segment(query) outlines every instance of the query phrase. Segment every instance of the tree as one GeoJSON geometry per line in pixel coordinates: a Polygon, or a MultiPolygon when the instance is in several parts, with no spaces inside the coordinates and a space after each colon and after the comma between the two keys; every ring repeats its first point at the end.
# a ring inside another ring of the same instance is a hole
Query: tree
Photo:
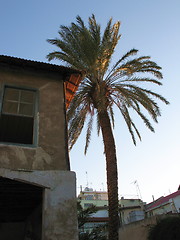
{"type": "Polygon", "coordinates": [[[59,38],[46,40],[60,49],[53,51],[47,55],[48,60],[57,59],[67,64],[67,66],[72,67],[84,72],[85,76],[78,89],[67,111],[69,138],[69,147],[72,148],[80,134],[86,122],[87,130],[85,148],[85,154],[89,145],[93,124],[93,119],[96,118],[98,135],[101,131],[104,145],[104,151],[106,159],[107,180],[109,209],[109,240],[118,240],[119,217],[118,216],[118,186],[117,165],[115,141],[113,136],[114,118],[114,107],[118,108],[126,123],[135,145],[136,143],[136,136],[141,139],[140,134],[130,115],[130,110],[134,110],[140,117],[148,128],[152,131],[155,131],[149,120],[145,115],[145,109],[155,122],[157,122],[157,117],[161,115],[159,107],[155,100],[157,99],[167,104],[169,103],[164,97],[144,87],[137,85],[143,83],[161,85],[160,79],[162,79],[161,67],[151,60],[149,56],[137,56],[139,50],[133,49],[128,52],[117,61],[114,66],[110,66],[111,60],[116,46],[120,38],[119,30],[120,26],[120,22],[112,23],[112,19],[109,20],[103,33],[101,33],[101,26],[97,23],[94,14],[89,19],[87,27],[81,17],[77,16],[76,23],[72,22],[70,26],[60,26],[59,34],[59,38]]]}
{"type": "Polygon", "coordinates": [[[78,217],[78,228],[81,229],[88,220],[91,215],[97,212],[97,207],[94,205],[92,205],[92,206],[85,209],[83,209],[80,203],[80,201],[77,201],[77,205],[78,217]]]}
{"type": "Polygon", "coordinates": [[[105,225],[103,226],[95,227],[89,232],[85,232],[81,230],[84,228],[85,223],[87,223],[89,218],[93,214],[97,212],[98,210],[96,206],[94,205],[91,206],[85,209],[83,209],[79,201],[77,202],[78,218],[78,222],[79,236],[79,240],[107,240],[105,232],[106,232],[106,227],[105,225]]]}
{"type": "Polygon", "coordinates": [[[161,239],[166,240],[179,240],[180,238],[180,216],[168,216],[158,221],[157,224],[153,225],[150,229],[148,237],[148,240],[157,240],[161,239]]]}

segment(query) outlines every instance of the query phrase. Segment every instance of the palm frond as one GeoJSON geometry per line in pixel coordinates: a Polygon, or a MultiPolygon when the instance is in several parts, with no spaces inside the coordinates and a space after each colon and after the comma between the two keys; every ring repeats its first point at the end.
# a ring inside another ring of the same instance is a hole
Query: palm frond
{"type": "MultiPolygon", "coordinates": [[[[134,145],[136,145],[136,140],[133,129],[131,128],[134,127],[134,122],[132,125],[132,121],[130,117],[129,112],[125,105],[124,105],[120,108],[119,108],[123,117],[124,117],[125,122],[127,126],[133,141],[134,145]]],[[[139,137],[139,134],[138,135],[139,137]]]]}
{"type": "Polygon", "coordinates": [[[98,136],[99,136],[101,128],[101,127],[98,115],[97,116],[97,122],[96,120],[97,124],[97,132],[98,136]]]}
{"type": "Polygon", "coordinates": [[[86,115],[87,113],[85,108],[81,108],[83,109],[77,109],[75,114],[73,118],[69,121],[68,125],[69,125],[68,131],[68,135],[69,149],[71,150],[73,146],[76,142],[78,138],[81,133],[82,129],[83,129],[86,117],[86,115]]]}
{"type": "Polygon", "coordinates": [[[93,16],[89,18],[89,30],[94,40],[95,41],[96,41],[98,47],[100,45],[101,39],[100,25],[98,24],[97,23],[94,15],[91,15],[93,16]]]}
{"type": "Polygon", "coordinates": [[[121,94],[124,98],[127,103],[125,104],[129,103],[129,106],[132,107],[133,105],[132,103],[135,101],[140,103],[144,108],[144,109],[148,111],[148,112],[151,116],[153,119],[153,120],[157,122],[157,116],[160,116],[160,111],[158,106],[155,101],[152,100],[143,90],[143,89],[131,85],[131,88],[135,89],[133,90],[135,91],[130,91],[127,89],[120,87],[120,88],[118,87],[116,88],[121,94]]]}
{"type": "Polygon", "coordinates": [[[86,155],[88,147],[89,147],[90,139],[92,130],[93,122],[93,117],[91,114],[89,121],[87,125],[88,126],[86,136],[86,143],[84,153],[86,155]]]}
{"type": "Polygon", "coordinates": [[[112,74],[114,73],[118,65],[126,59],[129,58],[129,57],[134,55],[137,54],[138,50],[136,49],[132,49],[129,51],[124,55],[123,56],[123,57],[119,59],[109,72],[107,76],[106,75],[106,79],[111,79],[112,74]]]}
{"type": "MultiPolygon", "coordinates": [[[[156,84],[160,86],[163,84],[159,81],[155,79],[151,78],[147,78],[133,77],[128,78],[130,77],[128,77],[119,81],[120,85],[121,83],[132,82],[138,82],[136,83],[141,82],[145,82],[143,83],[147,82],[156,84]]],[[[114,82],[113,80],[112,83],[114,82]]]]}
{"type": "Polygon", "coordinates": [[[112,105],[109,105],[109,109],[108,109],[111,121],[112,125],[113,129],[115,125],[114,113],[112,105]]]}
{"type": "Polygon", "coordinates": [[[151,61],[149,56],[144,56],[137,58],[129,59],[129,56],[131,56],[131,54],[135,54],[137,53],[135,49],[132,49],[132,53],[130,50],[127,54],[127,57],[126,55],[116,63],[109,73],[106,78],[110,81],[114,81],[120,79],[125,76],[125,77],[130,78],[135,74],[140,73],[148,73],[154,75],[156,78],[161,79],[162,79],[161,67],[156,64],[155,62],[151,61]]]}
{"type": "MultiPolygon", "coordinates": [[[[83,29],[85,28],[84,22],[80,16],[78,15],[76,18],[77,22],[82,30],[83,29]]],[[[73,22],[72,24],[74,24],[73,22]]],[[[76,26],[77,26],[77,25],[76,24],[76,26]]]]}
{"type": "Polygon", "coordinates": [[[101,74],[105,74],[109,66],[112,55],[120,37],[119,33],[120,23],[119,21],[112,25],[112,17],[108,22],[103,35],[102,38],[99,54],[99,60],[101,63],[101,74]]]}
{"type": "Polygon", "coordinates": [[[121,36],[119,33],[120,24],[119,20],[113,24],[112,19],[109,19],[103,33],[101,33],[101,26],[97,22],[94,14],[88,20],[87,27],[80,16],[76,16],[76,22],[72,22],[69,27],[61,25],[58,33],[60,38],[50,39],[46,40],[51,44],[59,48],[59,51],[53,51],[47,55],[48,60],[57,59],[65,63],[69,66],[86,72],[85,78],[81,83],[68,109],[67,114],[69,133],[70,148],[73,146],[80,134],[85,124],[87,124],[85,154],[88,148],[91,136],[93,117],[97,116],[97,131],[99,135],[101,127],[98,114],[103,111],[107,112],[113,128],[114,126],[114,106],[118,107],[126,123],[134,143],[136,143],[135,134],[141,139],[139,132],[130,116],[130,109],[136,112],[138,116],[142,119],[146,126],[152,131],[155,131],[149,120],[144,113],[147,113],[156,122],[161,113],[160,109],[156,101],[159,100],[166,104],[170,104],[164,97],[157,93],[145,88],[145,84],[149,86],[151,84],[158,86],[162,85],[161,80],[163,76],[160,67],[156,62],[152,61],[150,56],[138,56],[138,49],[132,49],[121,57],[108,72],[108,69],[116,46],[121,36]]]}

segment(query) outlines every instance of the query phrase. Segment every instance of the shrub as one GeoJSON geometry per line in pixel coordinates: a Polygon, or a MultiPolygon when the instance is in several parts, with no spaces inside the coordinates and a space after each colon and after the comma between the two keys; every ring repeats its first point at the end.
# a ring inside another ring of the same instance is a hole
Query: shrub
{"type": "Polygon", "coordinates": [[[155,225],[151,227],[149,231],[148,240],[180,240],[180,216],[168,216],[163,219],[159,220],[155,225]]]}

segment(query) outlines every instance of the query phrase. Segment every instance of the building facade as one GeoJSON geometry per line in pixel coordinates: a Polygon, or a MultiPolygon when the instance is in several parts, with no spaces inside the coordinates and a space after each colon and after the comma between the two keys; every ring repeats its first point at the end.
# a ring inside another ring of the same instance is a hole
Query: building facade
{"type": "MultiPolygon", "coordinates": [[[[96,213],[92,214],[88,221],[84,226],[84,231],[90,231],[96,226],[108,224],[108,195],[106,191],[93,191],[93,189],[89,188],[85,188],[84,191],[81,191],[78,197],[79,201],[80,199],[81,206],[85,209],[94,205],[97,209],[96,213]]],[[[121,198],[119,201],[119,210],[120,224],[123,225],[136,221],[142,220],[145,216],[144,211],[144,203],[139,199],[129,199],[121,198]]]]}
{"type": "Polygon", "coordinates": [[[1,225],[0,234],[2,239],[15,240],[35,239],[40,240],[51,240],[64,239],[68,240],[77,239],[77,225],[75,173],[70,171],[67,141],[66,108],[70,102],[76,90],[82,75],[74,70],[54,65],[5,56],[0,56],[0,154],[0,221],[1,225]]]}
{"type": "Polygon", "coordinates": [[[141,220],[145,218],[144,208],[144,204],[142,200],[140,199],[133,199],[135,198],[130,199],[126,199],[122,197],[119,201],[119,210],[121,225],[129,224],[129,223],[141,220]]]}
{"type": "Polygon", "coordinates": [[[180,190],[177,191],[164,197],[160,197],[160,198],[154,201],[153,202],[146,205],[146,213],[147,217],[148,217],[165,214],[173,214],[180,213],[180,190]]]}

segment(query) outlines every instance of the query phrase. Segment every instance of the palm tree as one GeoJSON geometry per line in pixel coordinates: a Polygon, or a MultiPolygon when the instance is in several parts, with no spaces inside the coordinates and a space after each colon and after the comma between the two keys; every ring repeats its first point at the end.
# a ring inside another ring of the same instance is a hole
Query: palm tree
{"type": "Polygon", "coordinates": [[[60,49],[47,55],[48,60],[57,59],[67,64],[67,66],[75,68],[84,72],[85,76],[78,89],[69,107],[67,112],[69,136],[69,148],[71,149],[80,135],[85,124],[87,124],[87,130],[85,148],[85,154],[89,145],[93,124],[94,117],[97,123],[97,131],[102,133],[106,160],[107,180],[109,207],[109,240],[118,240],[119,217],[118,219],[118,187],[117,164],[115,140],[113,135],[114,119],[114,110],[116,106],[122,115],[126,123],[135,145],[136,143],[136,136],[141,139],[140,134],[130,115],[130,110],[134,110],[140,117],[148,128],[154,132],[154,128],[143,112],[147,111],[154,121],[157,122],[157,117],[161,115],[160,110],[155,100],[156,99],[160,100],[168,105],[168,101],[160,95],[139,85],[140,83],[162,85],[159,79],[162,79],[161,67],[151,60],[149,56],[137,57],[138,50],[133,49],[128,52],[117,61],[113,67],[109,67],[116,46],[120,38],[119,30],[120,26],[119,21],[112,25],[112,19],[109,20],[103,33],[101,33],[101,28],[93,14],[89,19],[88,26],[86,26],[81,18],[77,15],[76,23],[71,23],[70,27],[60,26],[59,34],[59,38],[46,40],[60,49]]]}

